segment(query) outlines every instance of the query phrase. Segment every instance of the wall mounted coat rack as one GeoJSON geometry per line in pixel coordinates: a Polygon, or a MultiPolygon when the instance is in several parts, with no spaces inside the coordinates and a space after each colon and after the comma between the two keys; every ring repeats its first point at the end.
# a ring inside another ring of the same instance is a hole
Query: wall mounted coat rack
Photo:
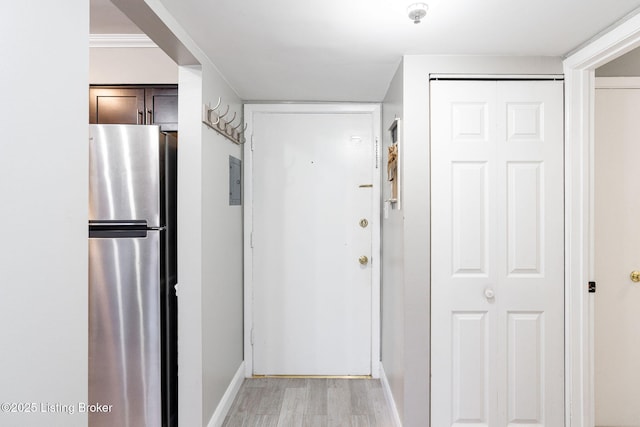
{"type": "Polygon", "coordinates": [[[239,122],[236,126],[234,123],[237,117],[237,113],[233,111],[233,115],[229,118],[226,117],[229,115],[230,106],[227,104],[225,111],[223,113],[220,108],[221,104],[221,98],[219,98],[216,106],[212,108],[210,105],[203,105],[203,113],[202,122],[212,129],[236,144],[244,144],[246,141],[244,135],[247,125],[243,125],[241,117],[238,117],[239,122]]]}

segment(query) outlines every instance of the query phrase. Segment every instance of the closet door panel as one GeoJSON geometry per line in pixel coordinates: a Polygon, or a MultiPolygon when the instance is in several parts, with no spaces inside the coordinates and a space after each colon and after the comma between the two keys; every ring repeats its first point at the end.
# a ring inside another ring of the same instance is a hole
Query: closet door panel
{"type": "Polygon", "coordinates": [[[431,270],[432,426],[474,425],[491,426],[555,426],[564,424],[564,255],[563,166],[563,82],[547,81],[431,81],[431,270]]]}

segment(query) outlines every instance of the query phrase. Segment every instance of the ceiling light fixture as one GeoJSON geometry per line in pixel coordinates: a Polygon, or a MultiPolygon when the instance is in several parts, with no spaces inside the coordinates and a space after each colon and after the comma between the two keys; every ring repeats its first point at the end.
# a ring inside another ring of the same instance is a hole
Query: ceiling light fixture
{"type": "Polygon", "coordinates": [[[416,24],[420,23],[421,19],[425,17],[428,9],[428,5],[424,3],[413,3],[407,7],[408,17],[416,24]]]}

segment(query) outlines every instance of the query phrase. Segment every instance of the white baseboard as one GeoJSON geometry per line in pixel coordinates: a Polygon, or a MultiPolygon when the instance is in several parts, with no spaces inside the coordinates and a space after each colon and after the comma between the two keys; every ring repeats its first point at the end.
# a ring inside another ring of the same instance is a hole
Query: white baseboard
{"type": "Polygon", "coordinates": [[[380,362],[379,367],[380,375],[380,379],[383,390],[388,406],[391,410],[392,422],[394,423],[394,427],[402,427],[402,423],[399,415],[387,377],[383,367],[382,362],[380,362]]]}
{"type": "Polygon", "coordinates": [[[240,389],[245,377],[245,373],[244,360],[238,369],[211,418],[206,427],[221,427],[240,389]]]}

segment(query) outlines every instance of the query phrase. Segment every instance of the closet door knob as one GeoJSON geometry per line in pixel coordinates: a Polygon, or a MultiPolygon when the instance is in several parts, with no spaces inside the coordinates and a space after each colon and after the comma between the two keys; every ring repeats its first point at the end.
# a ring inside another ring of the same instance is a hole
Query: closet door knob
{"type": "Polygon", "coordinates": [[[634,282],[640,282],[640,271],[632,271],[630,275],[631,280],[634,282]]]}
{"type": "Polygon", "coordinates": [[[494,290],[487,288],[489,289],[485,289],[484,294],[487,299],[492,299],[495,297],[495,293],[494,290]]]}

